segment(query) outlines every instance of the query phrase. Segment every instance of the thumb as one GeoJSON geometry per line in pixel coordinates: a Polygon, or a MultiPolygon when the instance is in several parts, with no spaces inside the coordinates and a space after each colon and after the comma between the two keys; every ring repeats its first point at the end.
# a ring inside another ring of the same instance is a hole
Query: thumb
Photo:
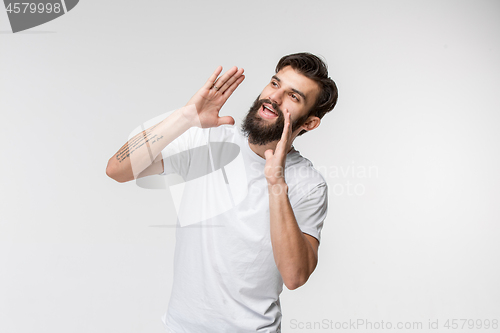
{"type": "Polygon", "coordinates": [[[224,125],[234,125],[235,123],[234,119],[230,116],[223,116],[225,117],[220,117],[218,118],[218,122],[217,126],[224,125]]]}
{"type": "Polygon", "coordinates": [[[269,150],[266,150],[264,154],[266,159],[266,160],[272,157],[273,157],[274,153],[273,155],[273,150],[271,149],[267,149],[269,150]]]}

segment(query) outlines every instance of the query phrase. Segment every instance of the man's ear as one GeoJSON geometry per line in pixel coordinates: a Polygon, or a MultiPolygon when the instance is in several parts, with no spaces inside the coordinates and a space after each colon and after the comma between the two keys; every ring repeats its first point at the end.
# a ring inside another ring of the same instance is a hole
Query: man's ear
{"type": "Polygon", "coordinates": [[[314,116],[310,116],[302,126],[303,129],[307,131],[313,130],[319,126],[321,122],[321,119],[318,117],[314,116]]]}

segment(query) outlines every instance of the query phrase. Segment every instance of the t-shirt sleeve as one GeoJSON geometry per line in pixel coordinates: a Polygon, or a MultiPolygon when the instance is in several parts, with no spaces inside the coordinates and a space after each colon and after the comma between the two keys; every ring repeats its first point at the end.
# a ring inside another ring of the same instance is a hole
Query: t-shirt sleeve
{"type": "Polygon", "coordinates": [[[178,174],[184,177],[188,169],[192,155],[191,150],[193,149],[207,144],[206,135],[207,135],[206,130],[196,127],[192,127],[178,137],[165,147],[161,152],[164,168],[163,172],[158,175],[168,175],[174,173],[178,174]]]}
{"type": "Polygon", "coordinates": [[[300,200],[293,208],[295,217],[301,231],[314,237],[319,241],[320,241],[322,227],[327,214],[328,198],[327,194],[328,190],[326,183],[322,183],[316,186],[303,197],[300,200]]]}

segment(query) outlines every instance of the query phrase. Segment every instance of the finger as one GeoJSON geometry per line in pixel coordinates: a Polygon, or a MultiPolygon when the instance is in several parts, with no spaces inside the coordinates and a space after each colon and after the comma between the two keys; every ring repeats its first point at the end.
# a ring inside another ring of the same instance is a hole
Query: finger
{"type": "Polygon", "coordinates": [[[226,91],[225,91],[223,95],[226,97],[226,101],[234,91],[245,78],[244,74],[243,76],[242,74],[232,85],[228,87],[226,91]]]}
{"type": "Polygon", "coordinates": [[[209,89],[213,86],[213,84],[219,75],[222,71],[222,66],[218,66],[217,68],[209,78],[206,82],[203,87],[209,89]]]}
{"type": "Polygon", "coordinates": [[[267,160],[273,157],[274,154],[273,153],[272,149],[269,149],[265,151],[264,156],[265,154],[265,159],[267,160]]]}
{"type": "Polygon", "coordinates": [[[238,71],[238,67],[234,66],[230,69],[220,77],[213,82],[213,85],[218,86],[216,87],[221,88],[229,79],[232,76],[238,71]]]}
{"type": "Polygon", "coordinates": [[[288,116],[289,114],[288,121],[288,139],[291,139],[292,137],[293,131],[292,133],[293,128],[291,120],[291,115],[288,111],[287,109],[288,116]]]}
{"type": "Polygon", "coordinates": [[[220,88],[219,92],[222,93],[226,90],[243,74],[244,70],[243,68],[239,68],[236,73],[229,78],[225,84],[221,87],[220,88]]]}
{"type": "Polygon", "coordinates": [[[276,153],[282,154],[286,154],[285,150],[287,146],[289,138],[290,126],[290,114],[287,109],[284,109],[283,111],[285,118],[285,122],[281,138],[276,147],[276,153]]]}
{"type": "Polygon", "coordinates": [[[290,114],[287,109],[284,109],[283,112],[284,112],[285,120],[284,128],[282,134],[281,140],[284,140],[285,143],[288,139],[288,135],[290,130],[290,114]]]}
{"type": "Polygon", "coordinates": [[[235,119],[230,116],[226,116],[222,117],[219,117],[218,120],[217,127],[221,125],[234,125],[235,121],[233,120],[235,119]]]}

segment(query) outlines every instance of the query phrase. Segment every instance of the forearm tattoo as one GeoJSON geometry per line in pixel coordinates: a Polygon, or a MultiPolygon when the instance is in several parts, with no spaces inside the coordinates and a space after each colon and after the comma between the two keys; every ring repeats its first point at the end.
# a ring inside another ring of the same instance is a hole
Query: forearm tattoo
{"type": "Polygon", "coordinates": [[[120,163],[129,157],[132,153],[139,149],[144,145],[147,146],[151,161],[153,161],[153,157],[149,148],[150,144],[154,144],[155,143],[163,138],[163,136],[158,136],[158,134],[154,134],[154,135],[150,137],[149,134],[160,124],[156,124],[150,128],[138,134],[128,141],[116,154],[116,158],[120,163]]]}

